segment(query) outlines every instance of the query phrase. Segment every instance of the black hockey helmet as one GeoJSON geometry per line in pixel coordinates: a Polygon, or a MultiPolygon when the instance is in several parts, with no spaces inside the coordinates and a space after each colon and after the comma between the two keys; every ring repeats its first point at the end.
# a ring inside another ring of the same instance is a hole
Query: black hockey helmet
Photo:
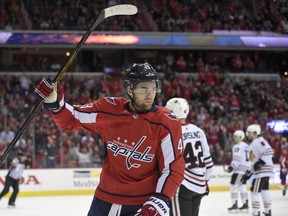
{"type": "Polygon", "coordinates": [[[18,157],[26,157],[26,156],[25,152],[19,151],[18,153],[18,157]]]}
{"type": "Polygon", "coordinates": [[[157,94],[161,92],[161,83],[158,75],[156,71],[150,64],[146,63],[134,63],[134,64],[126,69],[126,71],[124,79],[126,86],[130,86],[133,90],[137,84],[141,82],[151,82],[151,81],[156,83],[157,90],[157,94]]]}

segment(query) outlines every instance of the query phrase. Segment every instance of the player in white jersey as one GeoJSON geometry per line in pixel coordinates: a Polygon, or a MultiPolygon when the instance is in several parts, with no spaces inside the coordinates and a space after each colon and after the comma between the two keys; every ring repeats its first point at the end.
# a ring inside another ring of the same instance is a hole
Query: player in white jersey
{"type": "Polygon", "coordinates": [[[252,142],[249,145],[249,151],[251,163],[251,170],[252,172],[244,174],[242,180],[248,179],[252,173],[254,177],[252,182],[251,191],[251,197],[253,213],[253,216],[260,216],[260,206],[261,196],[263,202],[264,208],[264,212],[263,212],[265,216],[271,216],[271,202],[269,190],[269,178],[273,176],[273,163],[272,159],[274,152],[270,145],[261,135],[261,127],[257,124],[252,124],[247,127],[246,134],[247,138],[252,142]]]}
{"type": "Polygon", "coordinates": [[[185,165],[184,179],[181,185],[178,189],[175,195],[172,199],[172,207],[170,213],[171,216],[198,216],[201,200],[204,195],[208,195],[209,191],[209,188],[207,183],[210,178],[212,172],[213,164],[212,158],[210,154],[210,150],[204,131],[200,128],[192,124],[186,123],[186,119],[189,112],[189,106],[187,100],[182,98],[171,98],[167,103],[165,107],[172,111],[180,120],[182,125],[182,134],[184,146],[184,155],[185,165]]]}
{"type": "Polygon", "coordinates": [[[248,211],[249,208],[248,203],[248,194],[246,181],[241,182],[241,179],[246,170],[249,170],[251,166],[251,163],[249,159],[248,150],[248,144],[243,141],[245,137],[245,133],[241,130],[236,130],[233,134],[233,140],[234,144],[232,150],[232,160],[227,170],[229,173],[233,171],[233,173],[231,177],[230,185],[231,199],[232,203],[232,207],[228,208],[229,213],[230,212],[238,212],[238,195],[240,191],[240,194],[241,200],[243,204],[239,209],[241,211],[248,211]]]}

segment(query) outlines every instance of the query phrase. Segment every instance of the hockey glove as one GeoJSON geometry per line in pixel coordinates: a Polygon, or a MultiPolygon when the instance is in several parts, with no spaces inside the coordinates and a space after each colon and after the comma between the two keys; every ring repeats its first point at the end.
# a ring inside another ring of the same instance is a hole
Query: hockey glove
{"type": "Polygon", "coordinates": [[[229,166],[227,170],[228,173],[230,173],[235,169],[231,166],[229,166]]]}
{"type": "Polygon", "coordinates": [[[62,87],[60,83],[59,82],[53,83],[52,84],[52,80],[49,78],[43,78],[39,84],[37,86],[34,91],[37,97],[41,99],[44,99],[43,108],[48,111],[57,110],[64,105],[64,92],[62,87]]]}
{"type": "Polygon", "coordinates": [[[142,208],[138,210],[135,216],[168,216],[170,208],[169,207],[169,199],[166,200],[158,197],[153,196],[151,197],[150,197],[148,201],[144,203],[142,208]]]}
{"type": "Polygon", "coordinates": [[[248,169],[243,175],[240,182],[243,183],[244,183],[248,180],[249,180],[252,175],[252,171],[251,173],[248,169]]]}
{"type": "Polygon", "coordinates": [[[261,168],[265,163],[263,160],[259,159],[260,160],[256,162],[253,167],[255,171],[260,170],[258,169],[262,169],[261,168]]]}

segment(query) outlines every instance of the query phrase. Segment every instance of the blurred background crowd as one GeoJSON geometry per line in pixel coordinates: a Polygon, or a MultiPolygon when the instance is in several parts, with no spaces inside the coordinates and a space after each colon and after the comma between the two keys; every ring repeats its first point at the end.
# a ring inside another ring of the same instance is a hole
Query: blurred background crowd
{"type": "Polygon", "coordinates": [[[211,32],[214,30],[243,30],[270,31],[280,33],[287,32],[288,28],[287,19],[288,8],[286,0],[244,0],[240,1],[228,0],[164,0],[154,1],[144,0],[140,1],[134,0],[110,0],[106,1],[102,0],[45,0],[41,1],[35,0],[1,0],[0,25],[0,29],[9,29],[18,30],[22,29],[39,30],[77,30],[81,29],[85,30],[93,24],[95,18],[103,8],[117,4],[124,3],[133,3],[142,9],[139,13],[137,19],[133,17],[125,16],[115,19],[111,19],[109,25],[102,25],[102,29],[107,31],[150,31],[179,32],[211,32]]]}
{"type": "MultiPolygon", "coordinates": [[[[249,50],[156,50],[136,50],[132,49],[123,61],[121,50],[116,50],[107,59],[107,54],[99,52],[91,61],[76,60],[68,70],[75,72],[90,72],[84,76],[79,73],[69,73],[61,79],[65,92],[65,100],[71,104],[84,104],[105,96],[126,96],[121,74],[129,63],[148,61],[162,76],[162,93],[158,95],[156,103],[163,106],[170,97],[185,97],[190,103],[190,112],[188,120],[202,128],[206,133],[215,164],[229,163],[232,155],[225,156],[225,146],[231,145],[231,136],[236,129],[245,130],[250,123],[257,123],[261,125],[264,137],[269,141],[275,151],[274,162],[278,162],[283,147],[288,145],[287,134],[276,133],[266,125],[269,120],[288,120],[288,105],[286,101],[288,94],[288,78],[282,72],[288,68],[288,52],[249,50]],[[274,79],[261,79],[268,74],[279,75],[274,79]],[[260,79],[253,78],[250,74],[260,74],[260,79]]],[[[133,31],[209,33],[219,30],[234,30],[288,34],[288,2],[284,0],[273,1],[267,0],[244,1],[230,0],[209,0],[205,1],[195,0],[128,1],[112,0],[108,1],[92,0],[45,0],[41,1],[31,0],[6,0],[0,2],[0,30],[86,30],[92,25],[100,10],[106,7],[120,3],[133,3],[142,8],[137,17],[129,16],[115,17],[98,28],[104,31],[133,31]]],[[[75,132],[65,132],[56,127],[48,112],[41,110],[37,114],[8,157],[9,162],[19,151],[27,153],[31,168],[77,167],[100,167],[105,153],[105,148],[101,138],[97,133],[75,132]]],[[[35,86],[42,77],[59,71],[68,59],[47,53],[27,52],[23,51],[13,53],[11,64],[0,61],[0,154],[1,156],[24,122],[38,100],[33,93],[35,86]],[[27,75],[18,72],[32,72],[27,75]]]]}

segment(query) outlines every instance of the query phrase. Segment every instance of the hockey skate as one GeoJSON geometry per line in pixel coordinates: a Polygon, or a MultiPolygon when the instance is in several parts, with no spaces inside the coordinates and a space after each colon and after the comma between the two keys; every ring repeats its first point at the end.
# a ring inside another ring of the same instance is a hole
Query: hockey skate
{"type": "Polygon", "coordinates": [[[239,210],[240,212],[247,213],[249,212],[248,200],[245,200],[247,201],[243,204],[244,205],[240,207],[239,210]]]}
{"type": "Polygon", "coordinates": [[[286,194],[287,186],[285,185],[283,185],[282,191],[282,195],[285,196],[286,194]]]}
{"type": "Polygon", "coordinates": [[[271,216],[271,211],[270,209],[268,213],[263,212],[264,216],[271,216]]]}
{"type": "Polygon", "coordinates": [[[8,208],[15,208],[16,207],[15,203],[8,203],[8,208]]]}
{"type": "Polygon", "coordinates": [[[231,206],[233,207],[228,208],[228,212],[231,213],[238,213],[238,210],[237,201],[231,206]]]}

